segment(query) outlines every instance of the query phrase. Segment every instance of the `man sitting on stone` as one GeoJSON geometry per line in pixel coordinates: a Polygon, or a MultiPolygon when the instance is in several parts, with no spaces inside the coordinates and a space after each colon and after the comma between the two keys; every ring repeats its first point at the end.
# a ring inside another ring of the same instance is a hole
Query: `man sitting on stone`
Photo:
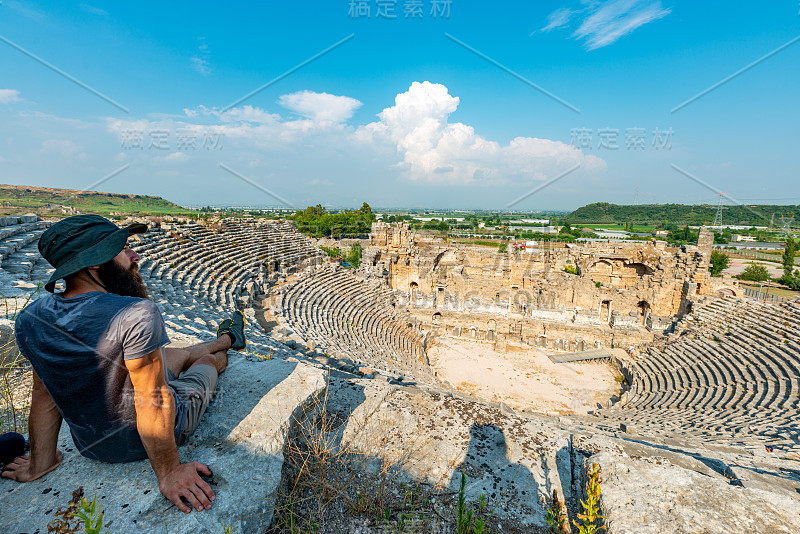
{"type": "Polygon", "coordinates": [[[43,257],[56,269],[45,288],[52,293],[57,280],[64,278],[66,291],[39,298],[18,315],[15,331],[20,352],[28,358],[33,368],[33,388],[29,422],[30,454],[6,464],[1,476],[23,482],[34,480],[55,469],[63,457],[56,444],[63,417],[67,421],[77,450],[86,457],[107,462],[126,462],[149,458],[162,494],[184,512],[191,512],[184,500],[199,511],[210,508],[215,494],[199,474],[211,475],[207,466],[197,462],[180,463],[177,447],[195,431],[216,387],[218,375],[227,367],[227,349],[242,350],[246,345],[243,313],[237,312],[218,327],[216,340],[182,349],[169,348],[164,321],[157,306],[150,300],[138,268],[139,255],[127,246],[128,235],[147,231],[146,225],[134,224],[121,229],[107,219],[94,215],[78,215],[58,222],[43,233],[38,246],[43,257]]]}

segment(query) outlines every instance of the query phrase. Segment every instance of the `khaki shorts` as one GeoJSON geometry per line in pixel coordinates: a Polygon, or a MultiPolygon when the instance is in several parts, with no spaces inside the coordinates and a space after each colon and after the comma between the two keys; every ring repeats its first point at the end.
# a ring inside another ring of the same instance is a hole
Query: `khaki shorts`
{"type": "Polygon", "coordinates": [[[218,375],[216,369],[209,365],[201,364],[190,367],[177,378],[171,370],[166,369],[167,383],[175,390],[177,395],[182,399],[186,408],[181,420],[176,420],[175,428],[182,428],[181,432],[175,436],[178,445],[183,444],[190,435],[195,431],[215,392],[218,375]]]}

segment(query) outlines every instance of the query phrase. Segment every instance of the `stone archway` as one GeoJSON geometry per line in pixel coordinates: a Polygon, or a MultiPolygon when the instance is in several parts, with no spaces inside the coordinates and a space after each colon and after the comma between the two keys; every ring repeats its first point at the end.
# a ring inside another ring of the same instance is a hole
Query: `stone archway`
{"type": "Polygon", "coordinates": [[[599,314],[604,320],[609,321],[611,316],[612,306],[611,307],[612,301],[610,300],[602,300],[600,305],[599,314]]]}
{"type": "Polygon", "coordinates": [[[646,320],[650,313],[651,308],[648,302],[643,300],[637,304],[637,308],[640,313],[640,321],[643,326],[646,322],[646,320]]]}

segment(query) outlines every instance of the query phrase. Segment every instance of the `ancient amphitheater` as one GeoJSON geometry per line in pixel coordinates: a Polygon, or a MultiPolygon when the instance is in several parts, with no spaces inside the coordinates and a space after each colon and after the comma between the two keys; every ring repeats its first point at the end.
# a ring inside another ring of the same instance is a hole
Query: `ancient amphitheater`
{"type": "MultiPolygon", "coordinates": [[[[153,493],[146,465],[101,467],[72,453],[58,470],[30,486],[0,482],[0,504],[4,509],[1,531],[42,530],[72,484],[103,496],[107,518],[115,517],[120,531],[148,531],[168,525],[170,532],[222,532],[221,525],[235,523],[240,532],[261,532],[269,525],[288,472],[283,459],[311,407],[324,397],[327,411],[341,420],[340,442],[406,458],[399,477],[458,489],[458,472],[467,473],[469,499],[484,495],[498,504],[496,532],[546,532],[545,502],[555,488],[565,499],[570,520],[578,513],[586,465],[597,462],[604,471],[602,510],[609,532],[797,532],[800,528],[800,302],[765,304],[745,299],[734,279],[707,276],[713,234],[702,230],[697,245],[670,250],[661,243],[609,243],[499,252],[415,234],[405,226],[374,223],[359,270],[345,269],[332,261],[288,222],[225,219],[209,225],[183,224],[151,229],[132,244],[141,257],[140,270],[164,315],[174,343],[209,339],[217,324],[236,306],[249,318],[250,345],[220,378],[220,391],[197,437],[180,454],[214,465],[219,497],[211,513],[184,518],[153,493]],[[436,372],[430,355],[449,341],[491,350],[500,355],[544,351],[555,365],[588,372],[605,367],[625,376],[621,391],[582,413],[524,411],[461,392],[436,372]],[[620,349],[636,346],[634,357],[620,349]]],[[[37,237],[51,223],[30,218],[0,218],[0,277],[7,303],[19,304],[50,272],[36,250],[37,237]]],[[[69,433],[62,429],[62,449],[71,452],[69,433]]]]}

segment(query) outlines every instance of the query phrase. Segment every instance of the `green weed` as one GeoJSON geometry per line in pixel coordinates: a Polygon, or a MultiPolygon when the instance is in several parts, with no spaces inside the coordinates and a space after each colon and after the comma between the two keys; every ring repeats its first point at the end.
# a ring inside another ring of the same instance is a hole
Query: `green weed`
{"type": "Polygon", "coordinates": [[[546,512],[546,521],[550,529],[550,534],[563,534],[567,532],[567,519],[564,504],[559,501],[557,489],[553,489],[553,493],[552,498],[548,505],[546,512]]]}
{"type": "MultiPolygon", "coordinates": [[[[66,509],[59,508],[55,514],[56,518],[47,525],[48,533],[57,534],[73,534],[82,531],[86,534],[109,534],[109,530],[102,531],[104,520],[104,514],[101,510],[101,506],[97,502],[96,495],[90,504],[86,499],[82,485],[72,493],[71,499],[66,509]]],[[[107,526],[111,525],[110,521],[107,526]]]]}
{"type": "Polygon", "coordinates": [[[573,523],[578,529],[579,534],[595,534],[601,530],[607,529],[598,523],[606,518],[600,514],[599,499],[600,501],[602,477],[600,478],[601,468],[598,464],[593,464],[587,472],[589,479],[586,486],[587,498],[580,501],[584,512],[577,514],[577,518],[580,519],[582,524],[579,524],[577,520],[573,520],[573,523]]]}

